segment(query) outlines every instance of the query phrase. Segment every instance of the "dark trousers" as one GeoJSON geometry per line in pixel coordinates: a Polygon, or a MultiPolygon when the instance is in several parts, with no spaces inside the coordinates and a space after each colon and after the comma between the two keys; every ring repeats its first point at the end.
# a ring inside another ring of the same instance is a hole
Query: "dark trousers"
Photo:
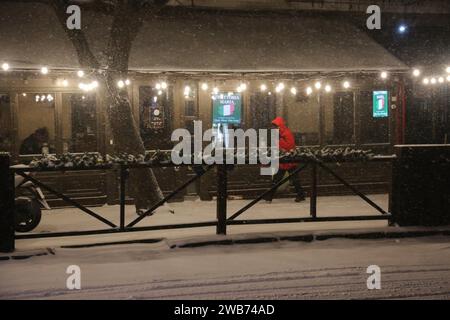
{"type": "MultiPolygon", "coordinates": [[[[292,175],[289,180],[293,185],[295,189],[297,196],[301,197],[305,197],[305,193],[303,188],[301,185],[298,175],[298,173],[297,173],[293,175],[292,175]]],[[[272,177],[272,186],[276,185],[279,182],[284,178],[286,171],[290,174],[296,170],[296,168],[292,168],[287,170],[279,169],[277,173],[272,177]]],[[[272,200],[274,195],[275,195],[276,189],[273,190],[273,191],[268,194],[263,198],[266,200],[272,200]]]]}

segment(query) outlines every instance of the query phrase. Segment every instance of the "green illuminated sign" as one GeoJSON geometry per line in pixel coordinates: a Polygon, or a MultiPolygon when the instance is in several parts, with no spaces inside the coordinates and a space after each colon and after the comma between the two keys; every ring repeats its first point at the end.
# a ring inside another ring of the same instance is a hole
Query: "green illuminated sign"
{"type": "Polygon", "coordinates": [[[389,107],[389,96],[388,91],[373,91],[373,117],[375,118],[379,118],[388,117],[389,107]]]}
{"type": "Polygon", "coordinates": [[[239,93],[220,93],[213,96],[213,123],[222,123],[237,124],[241,122],[242,102],[242,95],[239,93]]]}

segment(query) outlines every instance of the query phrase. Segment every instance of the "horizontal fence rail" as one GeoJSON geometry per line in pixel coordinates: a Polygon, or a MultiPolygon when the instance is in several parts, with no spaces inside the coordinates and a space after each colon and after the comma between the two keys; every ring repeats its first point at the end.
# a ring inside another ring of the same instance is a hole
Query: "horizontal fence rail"
{"type": "MultiPolygon", "coordinates": [[[[15,196],[14,187],[11,183],[14,179],[14,175],[18,175],[53,194],[87,214],[109,226],[109,229],[44,233],[16,234],[9,232],[13,226],[0,227],[0,247],[2,251],[14,250],[14,239],[28,239],[52,237],[75,236],[127,232],[148,231],[187,228],[210,227],[216,226],[216,234],[227,234],[227,225],[264,224],[337,221],[376,220],[387,220],[392,216],[328,167],[326,163],[332,163],[336,161],[323,161],[316,159],[280,159],[280,163],[298,163],[298,167],[286,177],[227,218],[227,203],[228,199],[227,180],[227,172],[231,164],[216,164],[188,165],[197,168],[196,175],[186,181],[131,222],[126,225],[125,218],[125,190],[129,169],[138,169],[189,166],[185,164],[178,165],[170,162],[148,163],[134,163],[128,164],[122,163],[106,164],[89,167],[49,168],[21,166],[19,167],[9,166],[9,155],[0,154],[0,171],[4,172],[0,180],[1,190],[7,206],[0,221],[7,224],[13,223],[11,215],[14,215],[14,200],[15,196]],[[86,171],[91,170],[115,170],[119,176],[119,212],[120,222],[118,226],[90,209],[33,177],[35,172],[53,172],[86,171]],[[216,220],[210,221],[178,224],[145,226],[135,226],[143,219],[152,215],[157,208],[163,205],[169,200],[210,171],[214,166],[216,170],[217,195],[216,220]],[[261,200],[269,193],[275,190],[288,181],[290,177],[305,169],[308,165],[312,167],[312,180],[310,194],[310,217],[262,219],[236,219],[261,200]],[[377,216],[362,215],[358,216],[345,216],[317,217],[317,173],[319,169],[324,170],[382,214],[377,216]],[[3,189],[11,191],[4,194],[3,189]]],[[[392,161],[396,156],[374,156],[366,162],[392,161]]],[[[338,162],[354,162],[357,160],[343,161],[338,162]]]]}

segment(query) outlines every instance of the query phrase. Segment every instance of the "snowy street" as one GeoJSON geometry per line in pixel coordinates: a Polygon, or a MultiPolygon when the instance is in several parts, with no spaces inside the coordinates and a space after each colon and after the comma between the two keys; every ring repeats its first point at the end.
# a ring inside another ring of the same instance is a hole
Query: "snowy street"
{"type": "Polygon", "coordinates": [[[368,298],[393,299],[450,299],[450,246],[448,237],[428,237],[424,238],[371,240],[351,240],[335,239],[308,243],[287,241],[277,243],[170,249],[166,242],[146,244],[121,245],[74,249],[56,249],[55,254],[20,260],[0,261],[0,299],[7,299],[231,299],[364,299],[368,298]],[[81,268],[81,290],[66,290],[67,266],[75,264],[81,268]],[[381,290],[368,290],[366,284],[368,276],[366,272],[367,266],[376,264],[381,268],[381,290]]]}

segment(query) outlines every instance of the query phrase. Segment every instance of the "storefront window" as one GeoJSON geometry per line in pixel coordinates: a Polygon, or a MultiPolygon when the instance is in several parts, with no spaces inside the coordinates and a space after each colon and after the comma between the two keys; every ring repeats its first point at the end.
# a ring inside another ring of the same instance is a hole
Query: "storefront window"
{"type": "Polygon", "coordinates": [[[183,87],[184,93],[183,91],[184,97],[184,116],[185,128],[189,130],[192,134],[194,130],[193,127],[194,122],[193,121],[198,119],[198,107],[197,86],[197,82],[185,82],[183,87]]]}
{"type": "Polygon", "coordinates": [[[361,134],[361,144],[382,143],[389,143],[389,94],[386,90],[386,98],[381,104],[385,104],[385,112],[377,114],[376,111],[377,106],[374,106],[376,99],[374,101],[374,95],[377,91],[364,91],[360,93],[360,106],[359,104],[360,112],[361,134]]]}
{"type": "Polygon", "coordinates": [[[68,93],[70,94],[63,94],[62,128],[62,135],[63,139],[62,144],[63,152],[72,152],[76,153],[87,152],[93,152],[98,151],[97,140],[97,123],[96,96],[93,94],[68,93]]]}
{"type": "Polygon", "coordinates": [[[293,96],[289,94],[285,94],[284,101],[285,109],[288,125],[294,134],[297,142],[300,145],[319,145],[319,105],[316,97],[310,97],[300,94],[293,96]]]}
{"type": "Polygon", "coordinates": [[[416,91],[410,103],[411,107],[408,113],[408,123],[407,130],[408,143],[421,144],[425,143],[446,144],[450,143],[450,87],[441,87],[431,91],[427,88],[426,92],[416,91]]]}
{"type": "Polygon", "coordinates": [[[170,86],[165,89],[158,88],[150,86],[141,86],[139,89],[139,103],[140,131],[141,137],[147,150],[162,149],[167,149],[171,148],[171,141],[166,137],[170,136],[171,122],[171,112],[170,108],[172,87],[170,86]]]}
{"type": "Polygon", "coordinates": [[[336,92],[325,105],[325,124],[326,144],[331,145],[335,145],[354,144],[354,96],[353,92],[336,92]]]}
{"type": "Polygon", "coordinates": [[[275,118],[276,114],[276,96],[272,94],[268,95],[267,93],[260,92],[256,92],[250,96],[250,113],[249,111],[250,119],[250,126],[255,129],[266,129],[271,127],[271,121],[275,118]]]}
{"type": "Polygon", "coordinates": [[[43,152],[48,152],[53,153],[56,151],[55,144],[55,94],[47,92],[40,92],[38,93],[24,93],[19,95],[19,102],[17,118],[18,124],[18,141],[20,145],[19,153],[23,155],[28,154],[39,154],[43,152]]]}

